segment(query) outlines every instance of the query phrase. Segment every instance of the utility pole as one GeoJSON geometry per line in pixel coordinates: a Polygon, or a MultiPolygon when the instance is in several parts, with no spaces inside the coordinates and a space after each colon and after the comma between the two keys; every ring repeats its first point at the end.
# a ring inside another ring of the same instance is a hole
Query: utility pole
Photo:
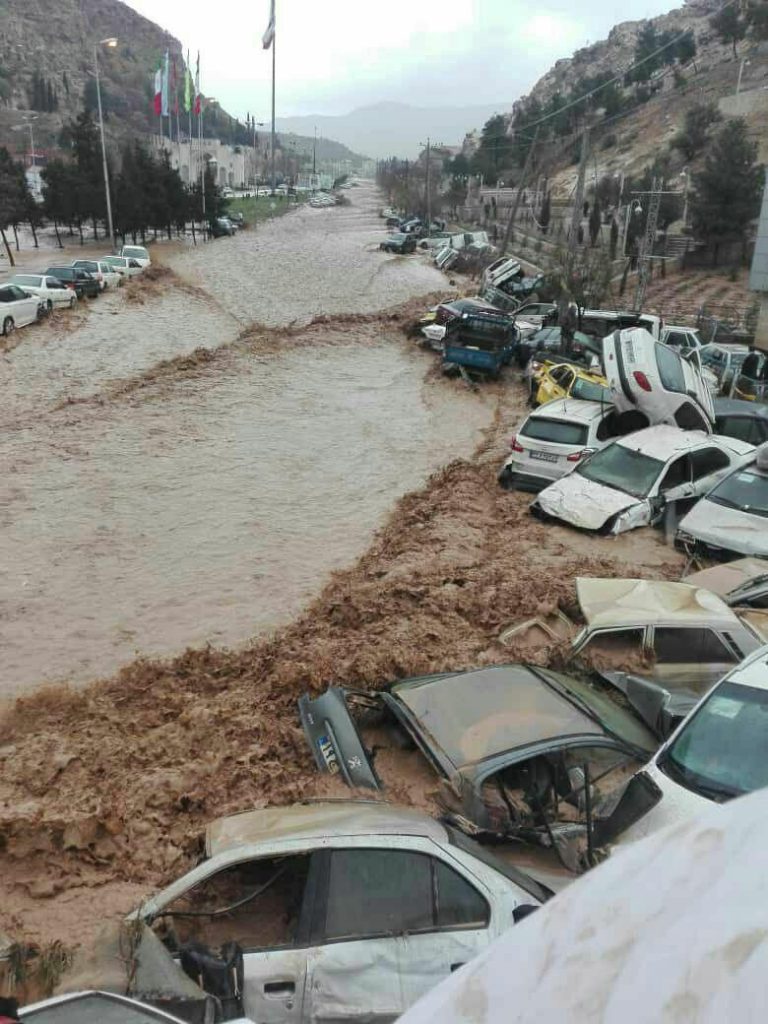
{"type": "Polygon", "coordinates": [[[652,183],[645,229],[639,258],[638,279],[634,306],[637,312],[641,312],[645,296],[649,276],[661,199],[662,194],[654,177],[652,183]]]}
{"type": "Polygon", "coordinates": [[[524,187],[527,183],[529,171],[532,163],[534,151],[537,143],[539,131],[539,126],[537,126],[532,142],[527,154],[516,196],[514,205],[510,214],[501,248],[501,254],[505,255],[510,242],[514,237],[513,231],[515,222],[519,208],[524,187]]]}
{"type": "Polygon", "coordinates": [[[426,191],[425,200],[427,227],[431,224],[431,198],[430,194],[431,162],[431,140],[428,135],[426,144],[421,143],[422,146],[426,145],[426,191]]]}
{"type": "Polygon", "coordinates": [[[580,160],[573,207],[570,233],[568,241],[568,266],[570,272],[578,244],[578,235],[582,214],[584,199],[586,167],[589,153],[589,128],[584,128],[582,137],[580,160]]]}

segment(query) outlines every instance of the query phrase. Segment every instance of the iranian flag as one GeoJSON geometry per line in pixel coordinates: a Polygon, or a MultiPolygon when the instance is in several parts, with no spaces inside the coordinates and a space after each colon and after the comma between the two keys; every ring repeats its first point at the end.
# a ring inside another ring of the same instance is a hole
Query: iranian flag
{"type": "Polygon", "coordinates": [[[194,114],[199,116],[201,113],[202,105],[202,101],[200,89],[200,54],[198,50],[196,67],[195,86],[194,114]]]}
{"type": "Polygon", "coordinates": [[[161,66],[156,70],[154,78],[154,111],[157,116],[161,116],[162,112],[162,88],[163,80],[162,63],[161,66]]]}

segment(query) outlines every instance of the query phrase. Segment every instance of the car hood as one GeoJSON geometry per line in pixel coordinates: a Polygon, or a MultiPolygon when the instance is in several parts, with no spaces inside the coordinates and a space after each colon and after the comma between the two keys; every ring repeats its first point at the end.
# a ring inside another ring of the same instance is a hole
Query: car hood
{"type": "Polygon", "coordinates": [[[535,502],[546,514],[566,521],[580,528],[594,530],[601,528],[610,517],[641,503],[642,500],[622,492],[587,479],[578,473],[571,473],[541,491],[535,502]]]}
{"type": "Polygon", "coordinates": [[[768,557],[768,522],[766,518],[750,514],[739,509],[734,509],[709,501],[704,498],[683,518],[679,525],[679,531],[684,534],[688,534],[699,540],[733,551],[749,555],[768,557]]]}

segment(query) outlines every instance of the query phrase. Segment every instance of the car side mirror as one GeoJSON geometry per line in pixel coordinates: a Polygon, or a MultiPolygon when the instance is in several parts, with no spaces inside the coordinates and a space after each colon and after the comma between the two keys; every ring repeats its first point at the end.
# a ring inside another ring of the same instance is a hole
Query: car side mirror
{"type": "Polygon", "coordinates": [[[538,910],[538,906],[531,904],[521,904],[514,908],[513,913],[513,923],[516,924],[523,920],[526,917],[538,910]]]}

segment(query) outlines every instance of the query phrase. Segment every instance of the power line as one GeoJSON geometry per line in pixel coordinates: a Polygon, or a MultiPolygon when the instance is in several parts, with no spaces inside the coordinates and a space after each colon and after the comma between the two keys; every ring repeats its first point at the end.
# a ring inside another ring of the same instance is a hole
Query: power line
{"type": "MultiPolygon", "coordinates": [[[[538,126],[597,94],[608,86],[624,79],[626,75],[633,71],[669,48],[678,44],[682,39],[691,34],[691,29],[682,32],[639,61],[631,65],[625,70],[598,86],[554,111],[521,127],[522,132],[538,126]]],[[[732,6],[741,0],[726,0],[713,16],[732,6]]]]}

